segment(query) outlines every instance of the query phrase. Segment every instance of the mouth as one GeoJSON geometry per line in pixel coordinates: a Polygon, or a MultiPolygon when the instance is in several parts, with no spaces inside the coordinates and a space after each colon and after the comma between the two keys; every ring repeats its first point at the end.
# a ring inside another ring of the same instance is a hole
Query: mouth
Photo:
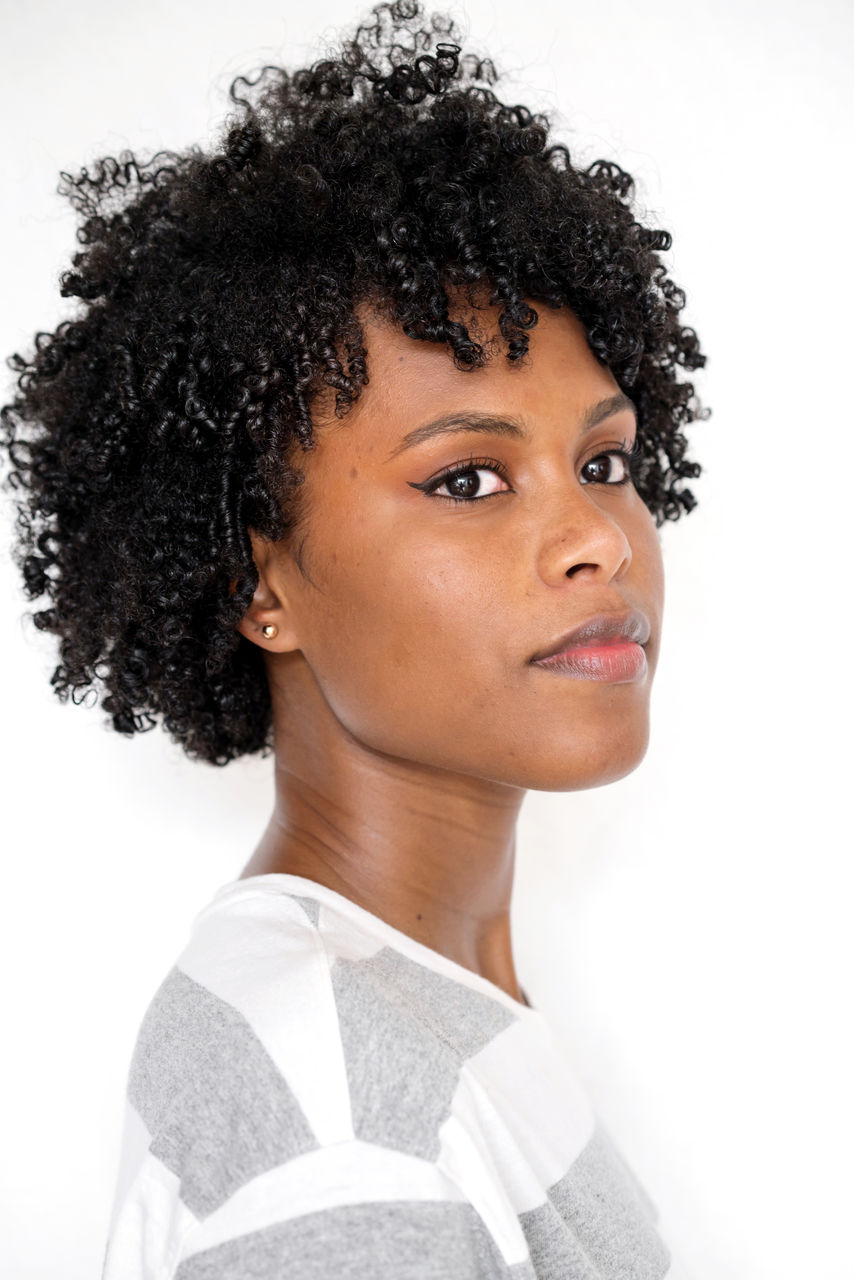
{"type": "Polygon", "coordinates": [[[533,655],[529,662],[537,662],[581,647],[606,645],[615,642],[630,642],[644,646],[650,637],[650,623],[646,615],[637,608],[622,612],[601,613],[592,617],[558,639],[548,647],[533,655]]]}
{"type": "Polygon", "coordinates": [[[631,682],[642,679],[648,671],[646,654],[643,646],[648,642],[651,630],[649,620],[641,611],[633,609],[622,613],[603,613],[589,619],[532,657],[528,663],[556,673],[583,679],[616,683],[631,682]]]}

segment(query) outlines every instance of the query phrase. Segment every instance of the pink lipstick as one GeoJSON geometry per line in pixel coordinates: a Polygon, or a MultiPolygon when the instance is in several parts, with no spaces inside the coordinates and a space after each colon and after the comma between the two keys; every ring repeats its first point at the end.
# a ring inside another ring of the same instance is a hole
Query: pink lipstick
{"type": "Polygon", "coordinates": [[[561,674],[583,679],[619,683],[640,680],[647,673],[647,663],[645,651],[639,643],[615,638],[609,641],[577,647],[537,660],[532,664],[561,674]]]}
{"type": "Polygon", "coordinates": [[[634,609],[623,613],[610,612],[596,615],[564,635],[547,649],[536,654],[530,660],[530,664],[575,678],[616,683],[640,680],[647,674],[648,667],[644,646],[650,635],[650,622],[643,612],[634,609]]]}

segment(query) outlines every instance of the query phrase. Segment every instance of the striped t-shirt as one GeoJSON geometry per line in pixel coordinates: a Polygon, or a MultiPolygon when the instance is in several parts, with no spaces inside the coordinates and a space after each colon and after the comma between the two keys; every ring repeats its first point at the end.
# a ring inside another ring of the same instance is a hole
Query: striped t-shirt
{"type": "Polygon", "coordinates": [[[649,1199],[597,1120],[542,1012],[515,1000],[495,984],[406,935],[340,894],[300,875],[268,873],[224,885],[195,919],[187,945],[155,994],[142,1021],[130,1067],[120,1170],[102,1280],[542,1280],[654,1280],[673,1275],[649,1199]]]}

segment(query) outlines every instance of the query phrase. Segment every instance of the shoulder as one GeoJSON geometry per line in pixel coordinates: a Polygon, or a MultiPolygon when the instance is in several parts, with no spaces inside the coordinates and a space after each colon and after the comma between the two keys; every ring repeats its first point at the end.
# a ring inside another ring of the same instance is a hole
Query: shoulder
{"type": "Polygon", "coordinates": [[[420,1158],[435,1160],[440,1144],[439,1131],[467,1065],[503,1037],[517,1020],[506,1006],[417,961],[327,903],[289,893],[240,892],[239,887],[198,915],[187,945],[154,994],[140,1026],[129,1073],[128,1099],[151,1136],[150,1150],[181,1178],[183,1198],[194,1212],[209,1212],[243,1178],[323,1146],[354,1140],[378,1144],[420,1158]]]}
{"type": "Polygon", "coordinates": [[[276,903],[249,894],[222,909],[208,908],[196,918],[190,940],[156,991],[142,1020],[129,1070],[128,1098],[152,1136],[152,1152],[169,1161],[182,1180],[182,1194],[194,1211],[210,1211],[214,1201],[234,1189],[225,1185],[252,1175],[252,1171],[298,1155],[326,1141],[347,1138],[346,1078],[341,1071],[337,1017],[325,949],[310,915],[289,896],[276,903]],[[213,1177],[213,1168],[226,1162],[232,1175],[213,1177]],[[306,1113],[306,1107],[324,1117],[320,1133],[315,1133],[315,1115],[306,1113]],[[204,1144],[193,1141],[203,1132],[204,1144]]]}
{"type": "Polygon", "coordinates": [[[190,1255],[224,1266],[231,1250],[260,1249],[317,1248],[325,1259],[339,1236],[343,1258],[365,1231],[405,1229],[414,1257],[433,1240],[436,1248],[490,1250],[477,1215],[439,1158],[441,1125],[448,1118],[465,1060],[508,1025],[508,1011],[411,960],[334,913],[320,914],[317,903],[281,894],[234,899],[225,909],[204,910],[196,920],[189,942],[154,994],[139,1029],[128,1078],[128,1103],[133,1122],[126,1130],[128,1177],[116,1208],[110,1254],[116,1277],[131,1257],[157,1257],[159,1275],[190,1255]]]}

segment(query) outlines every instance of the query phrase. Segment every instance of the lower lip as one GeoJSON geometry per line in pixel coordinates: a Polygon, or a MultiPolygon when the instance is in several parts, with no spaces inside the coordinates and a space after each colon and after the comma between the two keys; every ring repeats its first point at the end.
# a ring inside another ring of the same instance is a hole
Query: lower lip
{"type": "Polygon", "coordinates": [[[614,683],[629,682],[641,679],[647,672],[646,654],[642,646],[636,642],[620,641],[619,642],[578,647],[535,661],[533,665],[575,678],[614,683]]]}

